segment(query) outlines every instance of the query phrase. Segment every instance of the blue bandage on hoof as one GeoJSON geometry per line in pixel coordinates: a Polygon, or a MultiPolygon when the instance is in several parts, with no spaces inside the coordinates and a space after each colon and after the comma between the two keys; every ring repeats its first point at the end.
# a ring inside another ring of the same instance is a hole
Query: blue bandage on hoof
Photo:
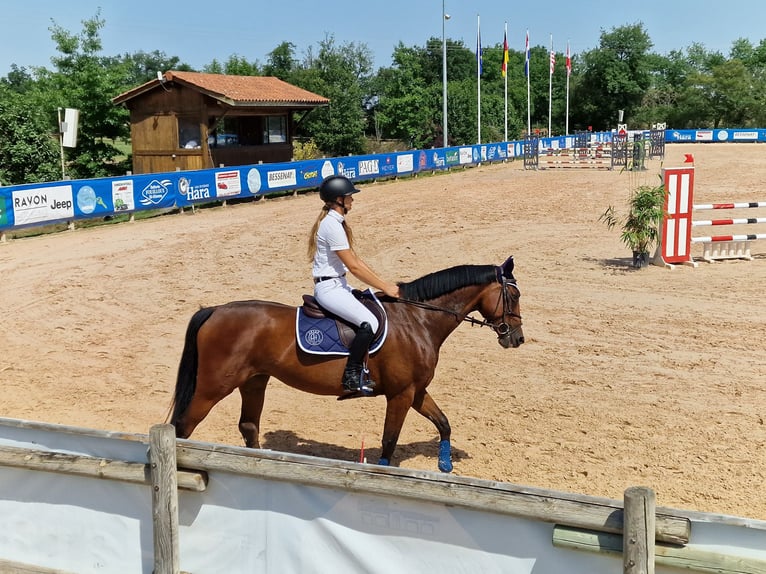
{"type": "Polygon", "coordinates": [[[389,459],[385,458],[380,458],[378,464],[382,466],[389,466],[390,464],[389,459]]]}
{"type": "Polygon", "coordinates": [[[453,467],[451,459],[451,445],[449,440],[441,440],[439,446],[438,468],[443,472],[448,473],[452,471],[453,467]]]}

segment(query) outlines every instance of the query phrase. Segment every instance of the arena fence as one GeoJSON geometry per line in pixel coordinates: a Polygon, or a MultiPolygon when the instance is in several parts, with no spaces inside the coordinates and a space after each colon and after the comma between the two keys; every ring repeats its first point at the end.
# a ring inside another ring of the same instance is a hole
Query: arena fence
{"type": "Polygon", "coordinates": [[[175,574],[181,571],[230,573],[262,571],[299,572],[378,571],[383,560],[387,571],[425,571],[428,567],[447,573],[470,563],[480,570],[525,574],[552,574],[565,571],[574,574],[606,574],[617,571],[622,557],[624,571],[670,573],[681,567],[693,572],[766,573],[766,551],[762,543],[766,522],[655,507],[654,491],[639,486],[626,490],[624,502],[439,473],[401,469],[175,439],[173,426],[155,425],[148,436],[104,432],[0,418],[0,482],[7,487],[0,504],[0,571],[47,572],[149,572],[175,574]]]}

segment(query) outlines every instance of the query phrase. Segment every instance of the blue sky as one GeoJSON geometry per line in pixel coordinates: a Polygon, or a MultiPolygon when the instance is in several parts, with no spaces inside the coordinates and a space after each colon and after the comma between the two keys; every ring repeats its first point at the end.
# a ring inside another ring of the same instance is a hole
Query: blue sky
{"type": "MultiPolygon", "coordinates": [[[[197,0],[170,3],[162,0],[11,0],[4,3],[0,18],[0,76],[6,76],[11,65],[51,67],[50,58],[56,53],[49,29],[52,20],[71,32],[80,33],[82,20],[91,18],[99,7],[107,25],[101,32],[105,56],[129,52],[161,50],[198,69],[216,59],[223,62],[233,53],[252,61],[265,62],[267,54],[283,41],[294,42],[299,59],[328,35],[333,35],[338,43],[365,43],[373,52],[375,68],[390,65],[392,51],[400,40],[407,46],[424,46],[430,37],[442,38],[442,0],[388,0],[378,3],[355,0],[227,0],[219,3],[197,0]]],[[[568,39],[573,54],[597,47],[602,29],[643,22],[659,54],[700,42],[709,50],[719,50],[727,56],[733,40],[744,36],[757,45],[766,35],[766,0],[625,0],[552,0],[537,2],[506,0],[445,0],[447,13],[452,17],[446,22],[446,36],[475,48],[478,13],[483,46],[502,43],[504,22],[508,21],[509,47],[523,51],[525,30],[529,29],[532,45],[548,46],[552,33],[555,51],[563,53],[568,39]]]]}

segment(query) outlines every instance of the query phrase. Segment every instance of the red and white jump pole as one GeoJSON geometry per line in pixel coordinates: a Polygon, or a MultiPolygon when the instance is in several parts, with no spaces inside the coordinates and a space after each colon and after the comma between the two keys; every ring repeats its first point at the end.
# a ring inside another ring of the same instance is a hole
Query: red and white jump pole
{"type": "Polygon", "coordinates": [[[696,265],[691,255],[691,245],[700,243],[706,247],[702,259],[709,260],[740,258],[751,259],[748,241],[766,239],[766,233],[692,237],[691,233],[692,227],[750,224],[766,224],[766,217],[701,220],[696,221],[692,220],[692,212],[696,210],[709,210],[755,208],[766,208],[766,202],[752,202],[701,204],[693,204],[694,172],[693,166],[684,168],[668,168],[663,170],[663,179],[666,191],[665,207],[661,233],[661,244],[655,257],[655,262],[671,266],[675,264],[687,264],[696,265]]]}

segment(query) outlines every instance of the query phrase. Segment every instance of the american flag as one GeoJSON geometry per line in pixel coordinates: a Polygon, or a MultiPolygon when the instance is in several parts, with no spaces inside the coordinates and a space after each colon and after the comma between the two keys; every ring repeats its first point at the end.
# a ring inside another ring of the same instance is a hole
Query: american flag
{"type": "Polygon", "coordinates": [[[551,76],[554,72],[555,64],[555,52],[551,49],[550,56],[550,72],[551,76]]]}

